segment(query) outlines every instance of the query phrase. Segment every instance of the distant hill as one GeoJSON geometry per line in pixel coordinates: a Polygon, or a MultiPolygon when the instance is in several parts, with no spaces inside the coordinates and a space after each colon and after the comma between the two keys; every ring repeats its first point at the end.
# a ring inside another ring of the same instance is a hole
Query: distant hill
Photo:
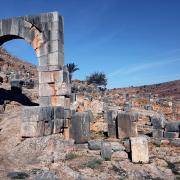
{"type": "Polygon", "coordinates": [[[0,72],[2,73],[6,73],[4,74],[8,75],[12,73],[18,73],[22,74],[22,75],[26,73],[30,73],[32,76],[33,77],[37,77],[37,70],[36,66],[32,64],[18,58],[13,56],[4,49],[1,46],[0,48],[0,72]]]}
{"type": "Polygon", "coordinates": [[[112,89],[112,91],[120,93],[122,92],[126,92],[130,94],[158,94],[160,98],[161,97],[167,97],[169,96],[173,98],[180,99],[180,80],[173,80],[175,81],[171,81],[157,84],[147,85],[135,87],[122,88],[118,88],[112,89]]]}

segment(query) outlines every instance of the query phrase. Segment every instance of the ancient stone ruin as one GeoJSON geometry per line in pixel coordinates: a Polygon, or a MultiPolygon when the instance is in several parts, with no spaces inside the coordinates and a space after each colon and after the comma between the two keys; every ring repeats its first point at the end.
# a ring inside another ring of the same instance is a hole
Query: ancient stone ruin
{"type": "MultiPolygon", "coordinates": [[[[10,40],[17,39],[23,39],[32,45],[33,49],[35,50],[38,61],[39,87],[39,106],[24,107],[24,111],[22,117],[21,133],[22,137],[34,137],[53,134],[54,133],[64,133],[65,139],[69,139],[69,132],[70,120],[74,111],[70,109],[71,93],[71,88],[69,78],[69,74],[67,70],[64,66],[64,42],[63,17],[56,12],[48,13],[32,16],[16,17],[16,18],[1,20],[0,23],[0,45],[10,40]]],[[[82,118],[87,118],[83,113],[82,118]]]]}

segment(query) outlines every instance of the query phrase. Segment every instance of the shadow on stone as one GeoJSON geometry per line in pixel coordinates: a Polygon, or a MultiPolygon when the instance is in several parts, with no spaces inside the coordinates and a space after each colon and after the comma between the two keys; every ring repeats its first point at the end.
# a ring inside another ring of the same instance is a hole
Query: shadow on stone
{"type": "Polygon", "coordinates": [[[5,100],[14,101],[15,101],[25,106],[39,106],[39,104],[37,103],[32,102],[27,96],[23,94],[17,93],[13,90],[12,92],[12,90],[8,90],[1,88],[0,89],[0,105],[3,105],[5,100]]]}

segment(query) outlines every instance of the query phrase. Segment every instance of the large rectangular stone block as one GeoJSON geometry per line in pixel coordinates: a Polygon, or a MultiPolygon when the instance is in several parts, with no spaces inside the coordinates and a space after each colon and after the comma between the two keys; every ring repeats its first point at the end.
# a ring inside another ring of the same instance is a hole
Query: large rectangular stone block
{"type": "Polygon", "coordinates": [[[76,112],[72,117],[71,131],[70,135],[71,133],[71,138],[73,138],[77,144],[86,143],[89,141],[90,137],[90,125],[89,116],[87,112],[76,112]]]}
{"type": "Polygon", "coordinates": [[[54,119],[64,119],[65,117],[65,111],[63,106],[57,106],[55,107],[54,108],[54,119]]]}
{"type": "Polygon", "coordinates": [[[39,84],[39,96],[70,96],[71,92],[71,90],[70,85],[69,85],[65,83],[42,83],[44,84],[39,84]]]}
{"type": "Polygon", "coordinates": [[[170,123],[166,123],[165,128],[167,132],[180,132],[180,122],[168,122],[170,123]]]}
{"type": "Polygon", "coordinates": [[[132,162],[137,163],[148,163],[149,161],[149,157],[148,142],[146,138],[144,137],[132,137],[130,138],[131,148],[131,152],[132,162]]]}
{"type": "Polygon", "coordinates": [[[136,122],[138,118],[137,114],[133,113],[123,112],[119,113],[118,114],[117,124],[118,126],[118,137],[121,138],[130,137],[137,136],[137,126],[136,122]]]}
{"type": "Polygon", "coordinates": [[[35,121],[33,122],[22,122],[21,125],[21,137],[39,137],[44,135],[44,121],[39,121],[35,122],[35,121]]]}
{"type": "Polygon", "coordinates": [[[106,142],[102,142],[101,145],[101,156],[104,160],[109,161],[111,160],[112,152],[112,148],[110,143],[106,142]]]}
{"type": "Polygon", "coordinates": [[[51,97],[49,96],[40,96],[39,98],[39,102],[40,106],[48,106],[52,105],[51,101],[51,97]]]}
{"type": "Polygon", "coordinates": [[[27,107],[24,107],[22,115],[22,121],[26,122],[26,121],[30,122],[45,121],[52,121],[50,120],[54,119],[54,112],[53,107],[49,106],[42,107],[40,106],[31,106],[27,107]]]}
{"type": "Polygon", "coordinates": [[[52,71],[48,72],[50,71],[39,72],[39,83],[61,83],[59,84],[64,83],[69,84],[69,74],[66,72],[62,70],[58,70],[56,71],[52,71]]]}
{"type": "Polygon", "coordinates": [[[64,119],[55,119],[53,120],[54,124],[53,133],[56,134],[62,132],[64,125],[64,119]]]}
{"type": "Polygon", "coordinates": [[[170,139],[179,138],[179,132],[166,132],[165,130],[164,134],[164,138],[170,139]]]}

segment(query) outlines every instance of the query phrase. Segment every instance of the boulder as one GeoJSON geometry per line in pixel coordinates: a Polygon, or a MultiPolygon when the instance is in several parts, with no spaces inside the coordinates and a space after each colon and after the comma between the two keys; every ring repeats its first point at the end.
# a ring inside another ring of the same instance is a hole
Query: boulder
{"type": "Polygon", "coordinates": [[[166,121],[164,116],[160,114],[156,114],[158,115],[155,115],[151,117],[150,116],[150,120],[152,124],[154,129],[160,129],[164,128],[165,124],[166,121]]]}
{"type": "Polygon", "coordinates": [[[89,141],[88,142],[88,148],[91,150],[101,150],[101,146],[102,140],[91,140],[89,141]]]}
{"type": "Polygon", "coordinates": [[[110,142],[112,149],[114,152],[119,151],[124,151],[125,149],[125,148],[121,143],[117,142],[110,142]]]}
{"type": "Polygon", "coordinates": [[[128,154],[124,151],[117,151],[113,153],[112,156],[111,160],[116,161],[122,161],[128,159],[128,154]]]}

